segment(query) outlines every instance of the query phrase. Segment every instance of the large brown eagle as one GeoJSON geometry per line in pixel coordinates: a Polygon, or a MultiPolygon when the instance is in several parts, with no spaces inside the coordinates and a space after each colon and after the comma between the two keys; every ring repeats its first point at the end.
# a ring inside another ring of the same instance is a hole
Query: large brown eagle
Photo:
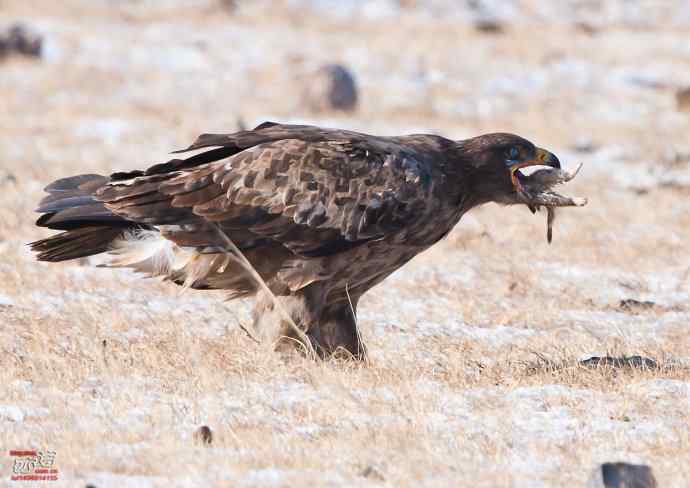
{"type": "Polygon", "coordinates": [[[541,187],[518,169],[536,164],[560,169],[558,157],[516,135],[497,133],[456,141],[433,135],[379,137],[355,132],[266,122],[251,130],[228,134],[205,134],[184,151],[205,150],[185,159],[176,159],[139,171],[114,173],[110,177],[90,174],[57,180],[45,189],[49,194],[40,203],[37,225],[64,232],[30,244],[41,261],[62,261],[103,253],[111,255],[110,266],[124,266],[195,289],[224,289],[231,298],[256,295],[253,330],[264,340],[275,341],[282,336],[305,339],[324,356],[342,348],[361,358],[365,352],[357,331],[355,312],[360,297],[416,255],[446,236],[466,211],[485,203],[547,205],[560,195],[546,191],[560,177],[543,177],[541,187]],[[239,251],[265,282],[263,286],[238,255],[239,251]]]}

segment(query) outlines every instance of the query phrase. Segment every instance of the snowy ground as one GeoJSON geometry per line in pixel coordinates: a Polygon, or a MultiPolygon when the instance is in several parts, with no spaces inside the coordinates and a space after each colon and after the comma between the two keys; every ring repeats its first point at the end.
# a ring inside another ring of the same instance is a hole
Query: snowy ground
{"type": "Polygon", "coordinates": [[[584,486],[597,465],[611,460],[650,464],[663,487],[690,486],[690,300],[690,114],[677,107],[676,91],[690,84],[690,5],[684,1],[364,1],[297,0],[241,2],[236,10],[220,0],[66,0],[62,2],[6,0],[0,3],[0,28],[20,19],[45,36],[45,56],[39,61],[14,57],[0,60],[0,448],[0,478],[5,482],[13,471],[8,449],[55,449],[61,481],[49,486],[370,486],[584,486]],[[47,234],[33,226],[33,210],[45,184],[60,176],[146,166],[167,158],[167,152],[187,145],[201,132],[234,131],[239,117],[249,125],[266,120],[305,121],[384,134],[427,131],[457,138],[498,130],[516,132],[555,152],[568,165],[584,162],[583,174],[570,184],[567,193],[590,197],[588,207],[560,212],[552,246],[545,244],[545,215],[532,216],[527,209],[488,206],[471,213],[447,239],[409,264],[361,301],[359,320],[372,357],[368,365],[339,362],[314,363],[299,357],[281,357],[251,342],[238,327],[248,319],[249,302],[225,303],[217,292],[187,292],[125,273],[82,266],[36,264],[24,244],[47,234]],[[330,61],[348,64],[358,77],[362,104],[355,114],[309,114],[299,101],[308,72],[330,61]],[[643,370],[578,367],[579,358],[636,353],[657,360],[659,368],[643,370]],[[474,21],[491,17],[503,25],[501,33],[477,32],[474,21]],[[200,444],[193,432],[207,424],[215,435],[211,447],[200,444]],[[620,307],[628,299],[653,302],[652,306],[620,307]]]}

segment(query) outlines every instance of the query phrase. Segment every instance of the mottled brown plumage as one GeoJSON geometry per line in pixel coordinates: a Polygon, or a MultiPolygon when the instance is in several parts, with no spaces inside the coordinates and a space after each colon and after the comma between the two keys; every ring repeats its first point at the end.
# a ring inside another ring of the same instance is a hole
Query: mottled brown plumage
{"type": "Polygon", "coordinates": [[[360,296],[419,253],[445,236],[469,209],[492,200],[504,204],[527,203],[520,184],[529,180],[515,168],[538,164],[560,167],[556,157],[513,134],[490,134],[458,142],[432,135],[378,137],[349,131],[264,123],[253,130],[228,134],[203,134],[187,151],[206,149],[193,156],[156,165],[146,170],[114,174],[109,177],[85,175],[59,180],[45,188],[49,194],[40,204],[38,225],[66,232],[32,244],[40,260],[60,261],[109,251],[114,257],[111,266],[125,266],[196,289],[226,289],[231,298],[258,294],[254,315],[254,333],[267,341],[293,335],[269,296],[265,296],[243,267],[228,253],[219,229],[236,244],[319,351],[327,355],[341,347],[361,358],[365,351],[358,337],[354,315],[360,296]]]}

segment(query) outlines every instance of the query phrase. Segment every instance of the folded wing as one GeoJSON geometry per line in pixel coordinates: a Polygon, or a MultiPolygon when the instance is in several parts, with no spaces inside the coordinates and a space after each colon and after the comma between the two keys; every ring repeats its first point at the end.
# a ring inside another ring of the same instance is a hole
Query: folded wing
{"type": "Polygon", "coordinates": [[[269,125],[264,130],[267,141],[236,151],[249,141],[251,132],[237,133],[245,142],[239,143],[230,136],[203,136],[191,149],[229,144],[183,160],[167,163],[169,171],[161,171],[161,165],[127,178],[119,177],[97,191],[96,196],[112,212],[130,221],[159,227],[166,237],[181,245],[214,248],[222,245],[209,222],[217,222],[242,250],[279,244],[301,257],[328,256],[399,231],[429,213],[433,186],[432,169],[417,158],[412,150],[393,141],[342,131],[327,131],[310,127],[269,125]],[[187,161],[194,158],[205,162],[192,167],[187,161]],[[217,161],[206,161],[210,157],[222,157],[217,161]],[[235,153],[224,157],[230,149],[235,153]]]}

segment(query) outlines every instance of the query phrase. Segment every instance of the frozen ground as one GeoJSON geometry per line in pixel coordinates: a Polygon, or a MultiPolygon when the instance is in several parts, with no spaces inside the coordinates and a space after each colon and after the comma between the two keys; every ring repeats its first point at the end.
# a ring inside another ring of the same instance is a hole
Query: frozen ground
{"type": "MultiPolygon", "coordinates": [[[[0,61],[0,444],[3,449],[48,448],[56,451],[61,481],[50,486],[319,486],[584,486],[597,464],[610,460],[650,464],[663,487],[690,486],[690,335],[690,113],[677,110],[675,92],[690,83],[690,7],[686,1],[357,1],[295,0],[233,3],[210,0],[4,1],[0,5],[0,27],[21,19],[46,37],[43,61],[10,58],[0,61]],[[167,151],[186,146],[198,133],[234,130],[239,116],[250,125],[264,120],[305,121],[384,134],[429,131],[457,138],[498,130],[516,132],[557,153],[567,165],[584,162],[583,172],[567,191],[590,198],[587,208],[560,212],[553,245],[545,244],[545,215],[532,216],[527,209],[488,206],[471,213],[447,239],[409,264],[362,300],[359,320],[372,357],[367,366],[343,362],[314,363],[265,351],[240,332],[251,303],[225,303],[217,292],[179,294],[179,289],[124,273],[81,266],[36,264],[24,244],[47,234],[32,226],[42,186],[61,176],[144,166],[167,158],[167,151]],[[352,66],[361,88],[361,108],[352,115],[306,113],[299,99],[307,74],[322,63],[337,61],[352,66]],[[646,370],[585,369],[576,360],[604,354],[639,354],[656,359],[660,368],[646,370]],[[490,17],[504,24],[501,33],[478,32],[472,22],[490,17]],[[193,438],[199,425],[210,425],[215,439],[207,448],[193,438]],[[654,302],[654,306],[620,307],[628,299],[654,302]]],[[[10,459],[0,455],[0,480],[11,476],[10,459]]]]}

